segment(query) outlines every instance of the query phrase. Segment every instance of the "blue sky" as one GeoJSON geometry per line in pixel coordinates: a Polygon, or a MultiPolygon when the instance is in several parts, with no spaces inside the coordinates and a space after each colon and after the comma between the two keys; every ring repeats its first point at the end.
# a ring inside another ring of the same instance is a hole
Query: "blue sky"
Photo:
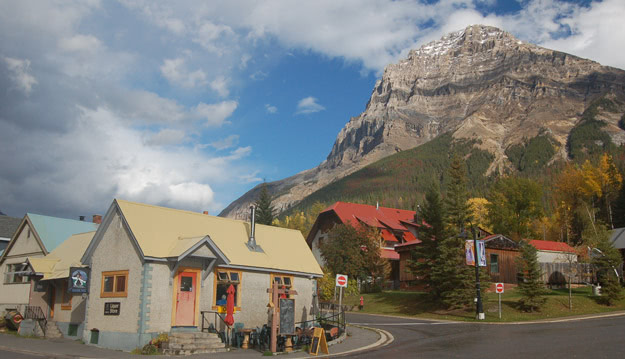
{"type": "Polygon", "coordinates": [[[104,212],[114,197],[214,214],[264,179],[277,180],[318,165],[327,156],[341,127],[363,111],[374,85],[387,64],[396,62],[412,50],[445,34],[478,23],[497,26],[525,40],[625,69],[625,24],[625,2],[616,0],[586,1],[525,0],[521,1],[469,0],[411,1],[406,0],[286,1],[84,1],[62,0],[52,2],[0,0],[0,187],[0,211],[21,217],[26,211],[68,217],[104,212]]]}

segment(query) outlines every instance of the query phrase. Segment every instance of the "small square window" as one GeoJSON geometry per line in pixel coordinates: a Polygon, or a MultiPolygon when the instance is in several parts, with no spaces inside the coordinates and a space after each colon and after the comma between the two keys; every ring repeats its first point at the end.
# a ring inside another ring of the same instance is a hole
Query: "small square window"
{"type": "Polygon", "coordinates": [[[289,277],[284,277],[283,280],[284,280],[284,284],[287,286],[291,286],[291,278],[289,277]]]}
{"type": "Polygon", "coordinates": [[[274,277],[274,282],[280,284],[282,284],[282,278],[280,277],[274,277]]]}
{"type": "Polygon", "coordinates": [[[128,270],[124,271],[102,272],[102,278],[101,297],[127,297],[128,277],[128,270]]]}
{"type": "Polygon", "coordinates": [[[105,276],[104,281],[104,286],[103,291],[106,292],[113,292],[114,276],[105,276]]]}
{"type": "Polygon", "coordinates": [[[222,281],[227,281],[228,279],[228,273],[226,272],[218,272],[219,280],[222,281]]]}
{"type": "Polygon", "coordinates": [[[193,278],[191,277],[186,276],[182,276],[180,284],[180,291],[187,292],[192,292],[193,290],[193,278]]]}
{"type": "Polygon", "coordinates": [[[121,292],[125,291],[126,285],[126,277],[124,276],[119,276],[117,277],[116,278],[115,291],[117,292],[121,292]]]}
{"type": "Polygon", "coordinates": [[[239,282],[239,274],[236,272],[230,272],[230,280],[233,282],[239,282]]]}

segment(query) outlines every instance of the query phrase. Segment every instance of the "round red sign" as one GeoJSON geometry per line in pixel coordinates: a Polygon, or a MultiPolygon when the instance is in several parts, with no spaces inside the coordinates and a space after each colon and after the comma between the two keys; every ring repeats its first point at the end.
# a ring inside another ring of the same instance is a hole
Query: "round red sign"
{"type": "Polygon", "coordinates": [[[345,285],[347,281],[345,276],[339,276],[337,279],[337,283],[340,285],[345,285]]]}
{"type": "Polygon", "coordinates": [[[503,293],[504,291],[504,284],[502,283],[497,283],[496,286],[496,293],[503,293]]]}

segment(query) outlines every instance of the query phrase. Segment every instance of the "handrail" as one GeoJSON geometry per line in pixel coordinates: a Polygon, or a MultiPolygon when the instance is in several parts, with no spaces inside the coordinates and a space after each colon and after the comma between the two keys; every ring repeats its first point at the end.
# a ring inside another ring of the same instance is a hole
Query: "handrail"
{"type": "MultiPolygon", "coordinates": [[[[205,310],[207,311],[201,311],[202,319],[202,326],[201,330],[203,333],[206,329],[207,332],[209,328],[205,326],[206,319],[205,317],[205,313],[213,313],[215,317],[214,321],[216,327],[217,322],[216,318],[219,318],[221,321],[228,329],[225,334],[224,342],[225,341],[228,345],[229,343],[229,338],[230,340],[228,333],[230,332],[231,326],[226,323],[224,319],[219,315],[220,313],[215,311],[209,310],[205,310]]],[[[217,329],[215,326],[215,330],[218,330],[217,329]]]]}
{"type": "Polygon", "coordinates": [[[43,333],[45,337],[47,324],[47,319],[41,307],[37,306],[26,305],[24,306],[23,319],[30,319],[37,320],[40,324],[40,325],[43,333]],[[42,321],[44,325],[41,325],[42,321]]]}

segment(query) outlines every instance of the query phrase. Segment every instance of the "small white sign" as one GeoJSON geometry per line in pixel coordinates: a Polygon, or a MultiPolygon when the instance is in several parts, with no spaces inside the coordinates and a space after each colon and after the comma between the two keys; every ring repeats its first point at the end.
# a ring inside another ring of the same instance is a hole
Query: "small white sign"
{"type": "Polygon", "coordinates": [[[496,283],[496,293],[500,294],[503,293],[504,293],[504,283],[496,283]]]}
{"type": "Polygon", "coordinates": [[[348,275],[338,274],[336,276],[336,283],[335,285],[339,287],[343,287],[345,288],[347,287],[348,279],[348,275]]]}

